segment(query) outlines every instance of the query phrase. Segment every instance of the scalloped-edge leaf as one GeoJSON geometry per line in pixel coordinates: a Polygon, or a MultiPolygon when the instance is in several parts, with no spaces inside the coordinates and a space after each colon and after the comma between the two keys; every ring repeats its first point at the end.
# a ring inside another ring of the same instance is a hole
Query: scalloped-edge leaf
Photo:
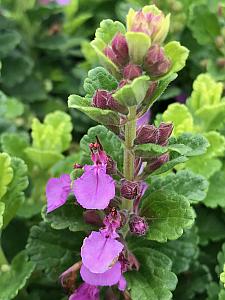
{"type": "Polygon", "coordinates": [[[84,84],[84,89],[86,93],[86,97],[89,98],[93,97],[93,96],[97,89],[108,90],[106,91],[111,91],[116,89],[118,85],[118,81],[105,69],[101,67],[96,67],[88,72],[88,77],[85,79],[84,84]]]}
{"type": "Polygon", "coordinates": [[[139,77],[134,79],[130,84],[126,84],[126,85],[116,91],[113,95],[114,98],[120,103],[126,106],[132,106],[140,104],[144,99],[146,95],[146,93],[149,87],[150,82],[150,78],[147,76],[141,76],[139,77]]]}
{"type": "Polygon", "coordinates": [[[12,180],[13,176],[13,170],[11,166],[11,159],[9,155],[5,153],[0,153],[0,199],[4,196],[7,190],[7,187],[12,180]]]}
{"type": "Polygon", "coordinates": [[[28,260],[27,254],[23,251],[18,254],[14,258],[11,265],[4,271],[1,271],[0,282],[0,300],[10,300],[15,298],[18,293],[25,285],[27,281],[30,277],[35,267],[35,263],[32,262],[28,260]]]}
{"type": "Polygon", "coordinates": [[[156,169],[152,174],[153,175],[158,175],[166,172],[178,165],[187,161],[189,159],[185,156],[181,156],[183,155],[179,156],[175,158],[171,159],[167,162],[163,164],[160,168],[156,169]]]}
{"type": "Polygon", "coordinates": [[[141,214],[146,217],[149,223],[149,230],[146,237],[151,240],[154,240],[160,242],[165,242],[168,240],[174,240],[180,237],[183,233],[184,229],[188,229],[193,225],[195,217],[194,211],[190,205],[189,200],[185,197],[169,191],[168,190],[166,194],[164,191],[156,191],[152,193],[148,191],[145,195],[143,199],[143,203],[141,209],[141,214]]]}
{"type": "Polygon", "coordinates": [[[128,283],[128,289],[130,293],[133,300],[148,300],[153,299],[168,300],[172,299],[172,295],[171,291],[175,289],[177,282],[177,278],[175,274],[171,272],[172,262],[166,255],[154,249],[144,247],[142,248],[136,248],[134,251],[135,256],[138,260],[140,264],[140,268],[138,272],[136,271],[128,272],[124,273],[128,283]]]}
{"type": "Polygon", "coordinates": [[[217,172],[211,177],[209,181],[210,183],[208,192],[206,197],[204,201],[204,204],[208,207],[214,208],[218,206],[223,207],[225,207],[225,172],[224,170],[220,170],[222,171],[217,172]]]}
{"type": "Polygon", "coordinates": [[[85,98],[83,98],[77,95],[70,95],[68,99],[68,104],[69,108],[74,108],[84,113],[92,119],[96,121],[105,125],[113,125],[118,126],[120,125],[120,121],[118,113],[115,112],[110,110],[97,108],[90,105],[91,101],[92,100],[85,98]]]}

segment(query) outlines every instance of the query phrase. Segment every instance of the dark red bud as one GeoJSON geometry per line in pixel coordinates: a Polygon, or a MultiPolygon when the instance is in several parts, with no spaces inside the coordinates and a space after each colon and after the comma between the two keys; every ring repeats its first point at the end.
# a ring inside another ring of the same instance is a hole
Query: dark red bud
{"type": "Polygon", "coordinates": [[[82,169],[84,167],[80,164],[76,163],[73,165],[73,169],[82,169]]]}
{"type": "Polygon", "coordinates": [[[101,227],[103,226],[103,221],[96,210],[86,210],[83,214],[84,219],[87,224],[89,224],[101,227]]]}
{"type": "Polygon", "coordinates": [[[154,81],[152,82],[151,82],[145,96],[145,100],[146,99],[152,98],[151,97],[154,93],[158,85],[159,84],[155,81],[154,81]]]}
{"type": "Polygon", "coordinates": [[[158,143],[162,146],[163,146],[167,145],[169,137],[171,136],[173,129],[173,124],[171,123],[161,123],[158,129],[159,133],[159,138],[158,143]]]}
{"type": "Polygon", "coordinates": [[[159,76],[163,75],[167,73],[171,65],[171,63],[169,59],[166,56],[163,48],[156,44],[149,48],[149,49],[146,55],[144,64],[147,71],[150,75],[155,76],[159,76]]]}
{"type": "Polygon", "coordinates": [[[159,168],[165,163],[169,161],[169,154],[167,153],[164,154],[158,157],[151,161],[152,162],[148,165],[148,169],[152,172],[159,168]]]}
{"type": "Polygon", "coordinates": [[[154,125],[150,125],[146,124],[148,125],[142,125],[142,126],[138,128],[137,132],[136,143],[138,144],[153,143],[157,144],[158,142],[159,136],[158,127],[157,129],[154,125]]]}
{"type": "Polygon", "coordinates": [[[112,175],[116,174],[117,172],[117,162],[112,159],[112,157],[108,156],[107,155],[108,160],[107,158],[106,172],[107,174],[112,175]]]}
{"type": "Polygon", "coordinates": [[[130,220],[129,224],[130,230],[133,234],[140,235],[140,236],[145,235],[148,230],[149,227],[147,222],[144,217],[141,217],[137,215],[133,215],[130,220]]]}
{"type": "Polygon", "coordinates": [[[133,80],[133,79],[142,75],[142,70],[140,66],[133,64],[129,64],[124,68],[123,73],[123,77],[126,79],[133,80]]]}
{"type": "Polygon", "coordinates": [[[127,199],[131,199],[130,200],[134,199],[139,195],[141,191],[140,189],[141,185],[140,182],[131,181],[125,180],[127,179],[122,179],[121,182],[121,196],[127,199]]]}
{"type": "Polygon", "coordinates": [[[120,81],[118,87],[119,88],[121,88],[127,84],[129,84],[129,80],[128,79],[124,79],[120,81]]]}
{"type": "Polygon", "coordinates": [[[104,53],[114,64],[119,65],[120,65],[120,63],[117,56],[114,52],[111,47],[107,46],[103,51],[104,53]]]}
{"type": "Polygon", "coordinates": [[[112,49],[117,58],[118,62],[122,65],[125,65],[129,59],[128,50],[128,45],[125,36],[124,37],[121,33],[117,33],[113,39],[111,43],[112,49]]]}

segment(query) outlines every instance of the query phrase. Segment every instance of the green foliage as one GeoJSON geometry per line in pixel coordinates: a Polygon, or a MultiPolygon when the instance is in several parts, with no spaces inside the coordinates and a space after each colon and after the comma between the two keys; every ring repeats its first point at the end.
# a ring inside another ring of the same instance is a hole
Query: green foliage
{"type": "Polygon", "coordinates": [[[5,204],[2,202],[0,202],[0,230],[2,228],[3,224],[3,216],[5,208],[5,204]]]}
{"type": "Polygon", "coordinates": [[[193,224],[195,218],[195,214],[193,210],[190,206],[190,202],[183,196],[169,190],[165,193],[166,192],[162,190],[152,192],[147,192],[144,197],[141,212],[142,215],[146,216],[149,223],[150,229],[147,236],[148,239],[157,241],[161,242],[165,242],[168,240],[174,240],[181,236],[185,228],[190,228],[193,224]]]}
{"type": "Polygon", "coordinates": [[[13,170],[11,166],[11,160],[9,156],[5,153],[0,153],[0,159],[1,165],[0,163],[1,168],[0,177],[0,198],[2,198],[5,194],[7,190],[7,187],[11,181],[13,177],[13,170]]]}
{"type": "Polygon", "coordinates": [[[218,206],[225,207],[225,200],[224,196],[225,188],[225,172],[223,171],[218,171],[220,172],[216,172],[210,179],[210,183],[208,192],[207,196],[204,201],[204,202],[206,206],[214,208],[218,206]]]}
{"type": "Polygon", "coordinates": [[[137,258],[141,264],[141,269],[137,272],[135,271],[126,273],[126,278],[128,282],[132,299],[136,300],[141,299],[145,300],[152,299],[158,299],[167,300],[172,299],[172,295],[171,290],[175,289],[177,283],[177,279],[174,273],[171,272],[172,262],[166,255],[156,250],[147,248],[139,248],[137,247],[134,252],[137,258]]]}
{"type": "Polygon", "coordinates": [[[0,282],[0,299],[3,300],[10,300],[15,298],[20,290],[24,287],[27,281],[31,275],[35,267],[34,263],[28,260],[27,254],[23,251],[22,251],[14,258],[11,265],[10,266],[6,266],[4,271],[1,271],[0,282]]]}

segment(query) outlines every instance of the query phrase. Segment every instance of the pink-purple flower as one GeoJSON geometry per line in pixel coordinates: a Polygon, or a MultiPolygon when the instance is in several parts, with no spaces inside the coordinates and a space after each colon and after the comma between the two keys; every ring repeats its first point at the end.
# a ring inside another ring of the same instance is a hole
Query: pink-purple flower
{"type": "Polygon", "coordinates": [[[64,174],[59,178],[53,178],[49,179],[49,180],[46,187],[47,207],[47,213],[49,213],[52,211],[65,204],[67,198],[71,191],[71,182],[70,177],[68,174],[64,174]]]}
{"type": "Polygon", "coordinates": [[[80,285],[78,289],[75,290],[73,294],[69,297],[69,300],[98,300],[100,299],[99,290],[96,286],[90,285],[86,283],[84,283],[80,285]]]}

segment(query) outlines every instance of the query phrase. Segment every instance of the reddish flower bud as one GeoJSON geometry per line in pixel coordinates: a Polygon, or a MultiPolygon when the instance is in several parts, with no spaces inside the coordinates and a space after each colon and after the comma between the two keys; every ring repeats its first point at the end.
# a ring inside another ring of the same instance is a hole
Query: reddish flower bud
{"type": "Polygon", "coordinates": [[[129,64],[124,68],[123,73],[123,77],[126,79],[133,80],[133,79],[142,75],[142,70],[140,66],[133,64],[129,64]]]}
{"type": "Polygon", "coordinates": [[[145,100],[146,98],[148,101],[149,97],[150,99],[151,97],[154,93],[157,87],[158,83],[156,81],[152,81],[154,82],[151,82],[145,96],[145,100]]]}
{"type": "Polygon", "coordinates": [[[121,182],[121,196],[127,199],[129,199],[131,200],[136,198],[140,193],[140,189],[141,185],[140,182],[131,181],[125,180],[127,179],[122,179],[121,182]]]}
{"type": "Polygon", "coordinates": [[[114,64],[119,65],[120,65],[120,63],[117,56],[114,52],[112,48],[109,46],[107,46],[103,51],[104,53],[114,64]]]}
{"type": "Polygon", "coordinates": [[[138,144],[152,143],[157,144],[158,142],[159,136],[158,127],[157,129],[154,125],[150,125],[146,124],[148,125],[143,125],[137,129],[137,133],[136,142],[138,144]]]}
{"type": "Polygon", "coordinates": [[[148,230],[149,227],[147,222],[144,217],[141,217],[137,215],[133,215],[130,220],[129,224],[130,230],[133,234],[139,235],[141,236],[146,234],[148,230]]]}
{"type": "Polygon", "coordinates": [[[117,33],[113,39],[111,43],[112,49],[115,55],[116,55],[117,61],[118,61],[120,65],[125,65],[129,59],[128,50],[128,45],[125,36],[124,37],[121,33],[117,33]]]}
{"type": "Polygon", "coordinates": [[[169,161],[169,154],[167,153],[164,154],[152,160],[148,166],[148,169],[152,172],[159,168],[165,163],[169,161]]]}
{"type": "Polygon", "coordinates": [[[159,135],[158,143],[162,146],[163,146],[167,145],[168,141],[168,139],[171,135],[173,130],[173,124],[171,123],[161,123],[158,129],[159,135]]]}
{"type": "Polygon", "coordinates": [[[171,63],[169,59],[165,56],[164,49],[158,45],[152,45],[154,46],[150,47],[146,55],[145,60],[145,67],[148,73],[153,76],[159,76],[163,75],[167,73],[171,65],[171,63]]]}
{"type": "Polygon", "coordinates": [[[98,211],[94,210],[86,210],[83,214],[83,215],[85,222],[85,223],[90,224],[96,226],[102,227],[103,225],[103,221],[98,213],[98,211]]]}
{"type": "Polygon", "coordinates": [[[112,175],[117,173],[117,162],[112,159],[112,158],[113,157],[107,156],[108,160],[107,158],[106,172],[107,174],[112,175]]]}

